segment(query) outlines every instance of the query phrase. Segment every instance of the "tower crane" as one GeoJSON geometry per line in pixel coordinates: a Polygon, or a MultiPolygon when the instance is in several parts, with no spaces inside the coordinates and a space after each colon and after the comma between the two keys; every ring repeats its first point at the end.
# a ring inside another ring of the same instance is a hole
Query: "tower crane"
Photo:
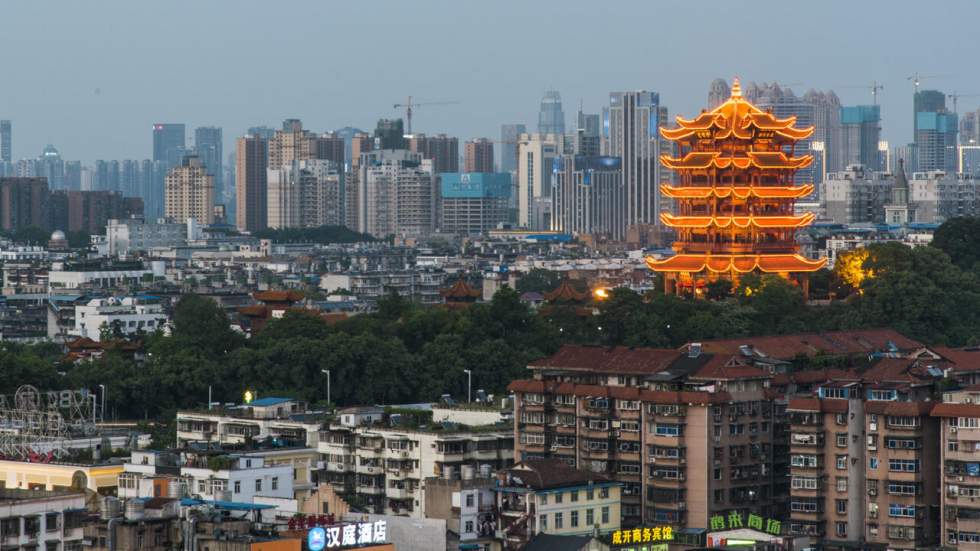
{"type": "Polygon", "coordinates": [[[412,134],[412,124],[413,110],[418,107],[423,106],[445,105],[458,104],[458,101],[446,101],[424,102],[414,102],[412,96],[408,96],[406,103],[397,103],[393,105],[393,109],[405,108],[406,112],[406,134],[412,134]]]}
{"type": "Polygon", "coordinates": [[[873,99],[873,105],[877,105],[877,99],[879,91],[884,89],[884,85],[875,80],[871,85],[847,86],[841,88],[859,88],[872,90],[871,91],[873,99]]]}
{"type": "Polygon", "coordinates": [[[953,76],[948,74],[930,75],[920,75],[917,71],[907,78],[907,80],[912,81],[914,88],[914,92],[917,93],[922,79],[936,79],[949,78],[953,76]]]}
{"type": "Polygon", "coordinates": [[[961,94],[954,91],[953,93],[947,95],[947,97],[951,99],[953,104],[953,113],[958,113],[957,107],[957,103],[959,98],[976,97],[980,97],[980,94],[961,94]]]}

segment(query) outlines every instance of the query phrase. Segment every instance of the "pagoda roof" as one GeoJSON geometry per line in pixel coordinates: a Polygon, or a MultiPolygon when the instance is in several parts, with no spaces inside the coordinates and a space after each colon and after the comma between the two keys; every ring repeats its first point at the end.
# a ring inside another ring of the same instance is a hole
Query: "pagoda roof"
{"type": "Polygon", "coordinates": [[[669,227],[692,228],[706,228],[712,226],[722,228],[733,226],[740,228],[745,228],[752,226],[759,228],[798,228],[810,224],[815,218],[815,213],[806,213],[799,215],[775,216],[677,216],[664,212],[660,216],[663,223],[669,227]]]}
{"type": "Polygon", "coordinates": [[[572,285],[569,278],[565,278],[557,288],[549,292],[544,293],[545,300],[552,302],[585,302],[590,296],[588,293],[576,290],[572,285]]]}
{"type": "Polygon", "coordinates": [[[703,186],[675,187],[668,184],[662,184],[659,189],[666,197],[685,199],[707,198],[712,196],[722,198],[732,196],[738,199],[744,199],[753,196],[760,198],[783,198],[794,199],[804,197],[813,192],[814,184],[806,184],[798,186],[703,186]]]}
{"type": "Polygon", "coordinates": [[[809,166],[813,161],[813,155],[791,157],[781,151],[747,151],[744,156],[727,156],[723,157],[721,152],[715,151],[697,151],[688,153],[682,158],[675,158],[665,154],[660,157],[662,164],[666,167],[672,169],[699,169],[716,168],[723,169],[732,168],[745,169],[751,167],[763,169],[778,169],[797,170],[809,166]]]}
{"type": "Polygon", "coordinates": [[[286,302],[291,303],[299,301],[303,299],[304,295],[299,292],[291,290],[281,291],[283,290],[268,290],[266,291],[258,291],[252,294],[255,300],[267,303],[277,303],[286,302]]]}
{"type": "Polygon", "coordinates": [[[479,298],[482,294],[480,291],[472,287],[464,278],[459,278],[453,285],[448,288],[440,290],[440,294],[447,300],[470,300],[479,298]]]}
{"type": "Polygon", "coordinates": [[[757,270],[768,273],[793,272],[810,272],[818,270],[826,264],[827,259],[812,260],[804,258],[798,254],[731,255],[679,254],[663,260],[657,260],[650,257],[646,257],[646,263],[651,270],[662,272],[690,272],[695,273],[705,271],[724,273],[733,271],[741,273],[751,272],[757,270]]]}
{"type": "Polygon", "coordinates": [[[678,127],[673,129],[661,128],[660,133],[664,138],[675,141],[689,138],[694,135],[698,138],[726,139],[731,137],[748,140],[754,138],[754,130],[773,133],[773,135],[794,141],[809,137],[814,132],[814,127],[796,128],[796,116],[781,119],[776,117],[770,112],[760,109],[742,97],[739,81],[735,79],[732,86],[730,98],[714,109],[703,112],[694,119],[685,119],[677,115],[676,120],[678,127]]]}

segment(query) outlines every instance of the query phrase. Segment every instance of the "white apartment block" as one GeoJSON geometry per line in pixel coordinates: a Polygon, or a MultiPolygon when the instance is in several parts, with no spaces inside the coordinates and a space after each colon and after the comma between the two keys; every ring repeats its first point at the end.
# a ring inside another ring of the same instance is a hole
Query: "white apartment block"
{"type": "Polygon", "coordinates": [[[0,490],[0,541],[3,549],[33,549],[49,551],[81,551],[83,536],[81,511],[86,510],[86,497],[84,493],[31,491],[25,490],[0,490]]]}
{"type": "Polygon", "coordinates": [[[75,328],[70,334],[100,342],[103,330],[128,336],[141,332],[150,333],[166,327],[168,320],[158,300],[133,297],[93,299],[86,304],[75,306],[75,328]]]}
{"type": "Polygon", "coordinates": [[[180,166],[172,168],[167,175],[165,180],[164,211],[167,218],[173,219],[180,223],[184,223],[189,219],[193,219],[202,224],[209,225],[214,222],[214,176],[209,174],[199,158],[195,156],[189,156],[184,158],[180,166]]]}
{"type": "Polygon", "coordinates": [[[362,154],[358,184],[358,231],[382,238],[392,235],[407,236],[427,235],[434,228],[436,207],[436,194],[432,160],[422,158],[421,154],[402,150],[383,150],[362,154]]]}
{"type": "Polygon", "coordinates": [[[177,446],[181,447],[193,443],[214,443],[222,445],[232,445],[243,444],[250,439],[254,441],[277,438],[303,443],[309,446],[316,446],[320,422],[312,416],[307,414],[303,404],[297,401],[285,398],[270,397],[256,400],[246,405],[211,410],[193,411],[179,411],[177,415],[177,446]]]}
{"type": "Polygon", "coordinates": [[[564,140],[562,136],[551,134],[531,134],[525,133],[520,136],[518,143],[517,190],[518,200],[518,226],[535,230],[549,230],[545,220],[535,220],[534,212],[535,200],[550,206],[551,200],[552,171],[554,158],[562,154],[564,140]]]}
{"type": "Polygon", "coordinates": [[[344,195],[344,177],[342,167],[336,162],[325,160],[295,160],[289,164],[267,169],[268,204],[267,221],[269,228],[316,227],[324,225],[343,225],[345,200],[344,195]]]}

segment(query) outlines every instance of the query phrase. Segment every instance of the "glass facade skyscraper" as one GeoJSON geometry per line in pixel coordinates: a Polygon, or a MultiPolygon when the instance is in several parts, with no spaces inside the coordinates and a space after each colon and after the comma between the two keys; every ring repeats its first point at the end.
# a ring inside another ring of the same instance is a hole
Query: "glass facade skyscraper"
{"type": "Polygon", "coordinates": [[[538,133],[543,134],[565,135],[565,120],[560,93],[555,90],[548,90],[544,95],[541,101],[539,114],[538,127],[538,133]]]}

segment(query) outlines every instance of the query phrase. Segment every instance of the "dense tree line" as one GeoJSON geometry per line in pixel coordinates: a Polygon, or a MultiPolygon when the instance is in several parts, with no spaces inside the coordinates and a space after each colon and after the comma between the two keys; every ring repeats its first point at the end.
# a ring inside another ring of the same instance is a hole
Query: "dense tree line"
{"type": "MultiPolygon", "coordinates": [[[[980,247],[980,231],[973,231],[975,221],[953,220],[937,231],[935,245],[912,248],[896,243],[878,244],[840,255],[834,271],[814,274],[812,283],[838,298],[829,304],[809,305],[798,287],[778,277],[747,275],[734,288],[725,281],[708,284],[705,300],[694,300],[653,292],[641,295],[626,289],[614,289],[608,299],[596,304],[551,304],[537,312],[520,302],[518,292],[504,288],[489,302],[460,310],[418,306],[394,294],[381,299],[377,313],[356,316],[330,327],[313,314],[293,313],[271,321],[263,331],[249,340],[231,329],[225,313],[210,300],[193,295],[184,296],[175,307],[172,335],[148,335],[145,361],[140,364],[113,351],[97,361],[63,366],[56,346],[3,344],[0,349],[0,392],[10,393],[26,381],[43,388],[96,387],[108,384],[110,401],[119,418],[168,417],[175,409],[204,405],[210,385],[216,401],[240,401],[243,391],[250,388],[265,396],[283,393],[313,402],[326,400],[324,369],[332,373],[332,400],[339,405],[413,402],[437,399],[442,393],[465,396],[467,380],[464,369],[473,369],[473,388],[500,394],[511,379],[525,376],[527,362],[555,352],[563,343],[671,347],[698,340],[868,327],[892,327],[927,344],[959,346],[980,343],[980,284],[976,254],[980,247]]],[[[544,274],[536,274],[529,288],[555,283],[544,274]]]]}

